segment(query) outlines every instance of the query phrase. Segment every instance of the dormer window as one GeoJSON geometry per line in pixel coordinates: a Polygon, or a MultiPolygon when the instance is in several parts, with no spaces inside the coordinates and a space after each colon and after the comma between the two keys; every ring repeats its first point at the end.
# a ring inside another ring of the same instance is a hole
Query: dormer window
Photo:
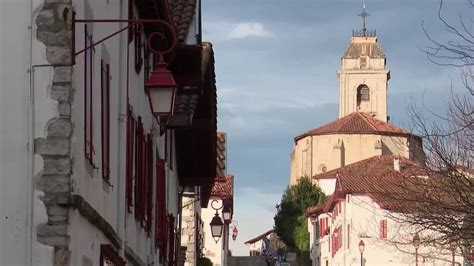
{"type": "Polygon", "coordinates": [[[370,91],[366,84],[362,84],[364,85],[360,85],[357,89],[357,106],[360,107],[362,101],[363,102],[368,102],[370,99],[370,91]]]}

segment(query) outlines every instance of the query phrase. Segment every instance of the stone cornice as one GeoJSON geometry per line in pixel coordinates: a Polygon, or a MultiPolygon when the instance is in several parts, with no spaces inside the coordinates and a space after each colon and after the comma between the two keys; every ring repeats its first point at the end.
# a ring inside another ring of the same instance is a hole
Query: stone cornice
{"type": "Polygon", "coordinates": [[[111,225],[80,195],[72,195],[70,204],[74,208],[78,210],[80,214],[96,227],[103,232],[103,233],[110,241],[116,249],[121,249],[122,245],[122,241],[121,239],[111,225]]]}

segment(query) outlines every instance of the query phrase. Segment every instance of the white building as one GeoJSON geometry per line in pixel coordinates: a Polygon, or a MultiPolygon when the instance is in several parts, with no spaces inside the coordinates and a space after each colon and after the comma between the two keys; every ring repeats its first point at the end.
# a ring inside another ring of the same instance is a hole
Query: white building
{"type": "Polygon", "coordinates": [[[206,209],[202,209],[202,219],[204,223],[202,254],[203,256],[208,258],[212,261],[214,266],[228,266],[229,249],[230,225],[232,221],[232,217],[234,210],[233,204],[234,188],[234,175],[227,175],[216,178],[209,203],[206,209]],[[216,213],[217,213],[223,222],[221,237],[215,239],[212,234],[210,224],[216,213]],[[224,218],[224,212],[230,213],[230,217],[224,218]]]}
{"type": "MultiPolygon", "coordinates": [[[[408,178],[425,178],[423,168],[418,164],[408,159],[388,156],[377,156],[324,173],[314,176],[318,182],[333,182],[332,191],[326,190],[325,194],[332,194],[323,205],[309,207],[306,211],[309,221],[311,256],[314,265],[380,265],[416,265],[416,257],[418,257],[418,265],[452,265],[453,251],[450,245],[435,245],[430,241],[435,233],[431,231],[401,223],[395,216],[409,211],[414,203],[407,201],[405,195],[401,196],[404,180],[408,178]],[[420,238],[420,245],[416,252],[412,240],[417,232],[420,238]],[[362,240],[365,246],[363,253],[359,252],[359,245],[362,240]]],[[[462,265],[462,257],[458,256],[460,249],[456,247],[454,260],[457,265],[462,265]]]]}
{"type": "Polygon", "coordinates": [[[100,265],[106,261],[119,265],[174,265],[177,260],[181,206],[180,193],[190,186],[201,194],[201,204],[206,207],[215,174],[216,94],[212,45],[201,42],[200,13],[200,0],[190,0],[185,3],[173,0],[114,1],[106,0],[0,0],[1,21],[0,59],[0,112],[0,211],[2,215],[0,226],[0,265],[100,265]],[[145,85],[154,67],[150,45],[156,49],[164,49],[173,43],[173,33],[161,24],[145,22],[142,26],[122,21],[128,19],[160,19],[172,25],[178,44],[165,59],[178,86],[173,115],[167,125],[153,116],[145,85]],[[161,40],[154,32],[165,33],[161,40]],[[123,20],[108,23],[100,20],[123,20]],[[191,158],[199,152],[199,158],[191,158]],[[105,38],[120,31],[109,39],[105,38]]]}

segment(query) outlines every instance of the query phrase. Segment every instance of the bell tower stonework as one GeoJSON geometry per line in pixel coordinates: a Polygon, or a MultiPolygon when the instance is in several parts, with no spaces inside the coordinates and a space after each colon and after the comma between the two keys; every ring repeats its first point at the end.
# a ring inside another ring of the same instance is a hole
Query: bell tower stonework
{"type": "Polygon", "coordinates": [[[339,119],[354,112],[363,112],[369,114],[382,121],[387,123],[387,85],[390,78],[390,74],[389,70],[385,68],[386,60],[384,53],[378,44],[375,32],[363,30],[353,32],[350,45],[346,50],[341,60],[342,64],[341,68],[338,72],[338,77],[340,86],[340,94],[339,119]]]}

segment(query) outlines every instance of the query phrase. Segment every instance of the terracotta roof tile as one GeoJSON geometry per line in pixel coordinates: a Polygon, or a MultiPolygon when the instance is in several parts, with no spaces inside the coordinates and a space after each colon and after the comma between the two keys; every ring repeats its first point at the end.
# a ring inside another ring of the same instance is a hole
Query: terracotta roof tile
{"type": "Polygon", "coordinates": [[[178,36],[178,41],[183,42],[185,41],[189,28],[194,16],[196,7],[196,0],[167,0],[169,9],[173,20],[176,27],[176,32],[178,36]]]}
{"type": "Polygon", "coordinates": [[[221,197],[225,199],[231,199],[233,198],[233,194],[234,176],[232,175],[228,175],[223,178],[217,178],[214,180],[214,184],[211,193],[211,198],[214,197],[221,197]]]}
{"type": "Polygon", "coordinates": [[[216,153],[217,151],[216,157],[217,161],[216,166],[216,175],[217,177],[221,177],[225,176],[226,172],[226,133],[222,132],[218,132],[217,134],[217,138],[216,153]]]}
{"type": "MultiPolygon", "coordinates": [[[[406,198],[402,183],[405,178],[417,178],[421,176],[427,176],[427,172],[423,166],[416,163],[405,158],[400,158],[400,171],[394,170],[394,159],[399,158],[390,154],[381,156],[376,156],[321,174],[315,175],[313,179],[323,179],[332,178],[336,179],[336,192],[347,194],[361,194],[368,195],[383,208],[402,211],[406,206],[407,202],[401,200],[406,198]],[[404,195],[399,197],[396,195],[404,195]]],[[[331,207],[326,204],[323,211],[330,211],[331,207]]],[[[315,213],[319,208],[315,207],[306,211],[310,211],[315,213]]]]}
{"type": "Polygon", "coordinates": [[[354,112],[322,126],[311,130],[296,137],[295,138],[295,142],[307,136],[335,134],[370,134],[391,135],[416,136],[396,126],[379,120],[366,113],[358,112],[354,112]]]}

